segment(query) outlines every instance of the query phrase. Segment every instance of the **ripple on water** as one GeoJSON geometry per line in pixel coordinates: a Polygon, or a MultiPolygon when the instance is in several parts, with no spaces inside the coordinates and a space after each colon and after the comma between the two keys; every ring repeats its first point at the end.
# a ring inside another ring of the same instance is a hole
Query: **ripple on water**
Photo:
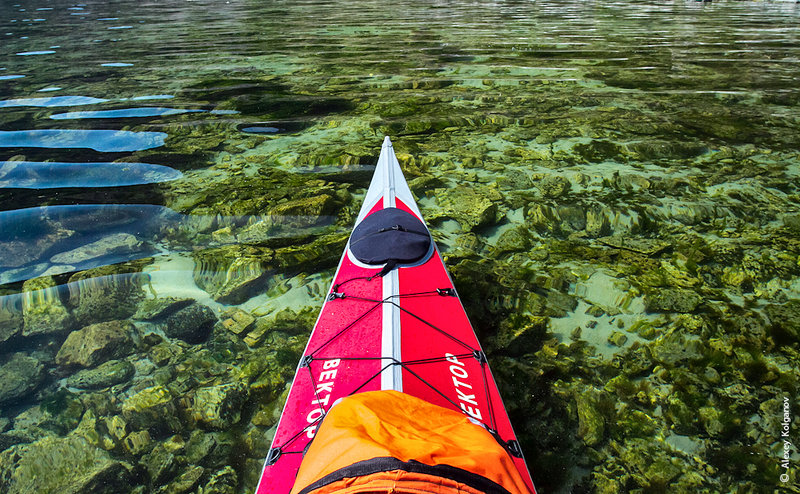
{"type": "Polygon", "coordinates": [[[0,164],[0,188],[22,188],[35,189],[85,187],[110,187],[136,185],[169,181],[181,178],[183,174],[179,171],[166,166],[146,163],[118,163],[108,162],[86,163],[10,161],[0,164]]]}
{"type": "Polygon", "coordinates": [[[21,56],[25,56],[44,55],[57,53],[53,50],[39,50],[41,51],[36,51],[20,52],[16,53],[16,55],[21,56]]]}
{"type": "MultiPolygon", "coordinates": [[[[72,106],[78,106],[102,103],[110,101],[106,99],[82,96],[56,96],[52,97],[32,98],[21,98],[4,100],[0,100],[0,108],[9,107],[49,107],[72,106]]],[[[55,89],[45,88],[49,90],[55,89]]]]}
{"type": "Polygon", "coordinates": [[[130,152],[150,149],[164,145],[167,134],[162,132],[142,132],[110,130],[101,130],[45,129],[43,130],[6,131],[0,131],[0,147],[28,147],[57,149],[72,148],[87,148],[102,152],[130,152]]]}
{"type": "Polygon", "coordinates": [[[0,212],[0,253],[0,285],[19,282],[40,276],[77,271],[150,257],[165,252],[194,252],[212,245],[216,247],[241,243],[263,244],[271,239],[302,237],[326,228],[333,223],[334,217],[265,215],[261,216],[240,216],[184,215],[163,206],[140,204],[85,204],[79,205],[44,206],[0,212]],[[176,233],[180,236],[190,240],[175,243],[176,233]],[[209,233],[217,231],[228,232],[228,236],[209,233]]]}
{"type": "Polygon", "coordinates": [[[134,118],[164,116],[191,113],[202,112],[205,110],[182,109],[159,107],[141,107],[137,108],[128,108],[111,110],[71,112],[51,115],[50,118],[55,120],[76,119],[113,118],[134,118]]]}

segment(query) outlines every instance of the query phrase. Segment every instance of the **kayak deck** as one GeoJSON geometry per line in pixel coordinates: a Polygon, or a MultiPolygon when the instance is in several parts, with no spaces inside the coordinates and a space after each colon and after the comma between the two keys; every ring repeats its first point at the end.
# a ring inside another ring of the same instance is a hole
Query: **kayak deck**
{"type": "MultiPolygon", "coordinates": [[[[380,276],[383,265],[366,265],[352,254],[349,241],[299,365],[259,482],[257,494],[286,494],[291,490],[304,450],[313,438],[319,424],[336,400],[360,392],[390,389],[407,393],[443,407],[462,412],[491,431],[510,454],[532,493],[534,488],[487,361],[437,249],[433,241],[429,252],[416,262],[399,266],[380,276]]],[[[366,217],[387,208],[396,208],[411,214],[424,223],[401,171],[390,142],[386,137],[376,171],[356,223],[360,224],[366,217]]]]}

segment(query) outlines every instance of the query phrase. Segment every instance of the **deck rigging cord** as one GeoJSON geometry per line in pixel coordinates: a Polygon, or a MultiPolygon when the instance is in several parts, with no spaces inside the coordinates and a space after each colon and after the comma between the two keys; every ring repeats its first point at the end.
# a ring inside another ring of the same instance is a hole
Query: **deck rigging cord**
{"type": "Polygon", "coordinates": [[[284,454],[304,454],[303,450],[293,451],[284,449],[310,429],[316,426],[324,419],[333,403],[329,405],[321,399],[311,366],[312,362],[319,360],[362,361],[388,361],[374,374],[344,396],[348,396],[358,393],[361,389],[388,369],[395,366],[399,366],[431,389],[473,421],[479,423],[488,430],[503,447],[514,457],[522,457],[521,449],[516,439],[505,440],[500,437],[496,429],[496,420],[494,407],[489,391],[488,360],[484,352],[479,348],[474,348],[443,329],[436,326],[418,315],[399,305],[397,300],[404,298],[434,296],[458,296],[453,288],[438,288],[426,291],[391,295],[383,299],[375,299],[350,295],[343,291],[339,291],[344,285],[357,280],[370,281],[381,276],[382,272],[372,276],[351,278],[333,286],[327,298],[328,303],[340,300],[354,300],[368,302],[373,304],[332,336],[302,358],[298,369],[307,369],[318,406],[322,414],[286,440],[279,446],[271,448],[267,456],[266,465],[272,465],[284,454]],[[463,359],[474,358],[480,365],[484,391],[488,404],[489,418],[488,423],[469,414],[447,395],[412,370],[410,366],[449,361],[447,356],[404,361],[400,361],[392,357],[350,357],[330,356],[320,357],[319,353],[328,345],[343,335],[371,313],[385,304],[390,304],[462,346],[466,351],[462,354],[453,354],[450,358],[463,359]]]}

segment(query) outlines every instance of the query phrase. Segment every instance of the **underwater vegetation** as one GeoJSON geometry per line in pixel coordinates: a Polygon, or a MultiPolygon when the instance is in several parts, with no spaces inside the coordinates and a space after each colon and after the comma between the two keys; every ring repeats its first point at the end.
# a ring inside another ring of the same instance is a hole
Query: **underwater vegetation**
{"type": "Polygon", "coordinates": [[[433,5],[407,1],[391,12],[374,2],[280,2],[267,4],[109,5],[1,6],[5,51],[0,58],[0,432],[0,492],[240,493],[254,489],[292,376],[357,213],[384,135],[389,135],[488,357],[540,492],[797,492],[797,429],[800,383],[800,91],[797,87],[796,11],[789,5],[569,2],[433,5]]]}

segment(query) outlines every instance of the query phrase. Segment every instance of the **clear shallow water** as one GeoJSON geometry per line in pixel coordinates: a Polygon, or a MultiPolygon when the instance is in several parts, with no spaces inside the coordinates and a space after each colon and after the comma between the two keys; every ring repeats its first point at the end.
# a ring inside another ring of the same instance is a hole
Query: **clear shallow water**
{"type": "Polygon", "coordinates": [[[722,492],[796,489],[797,452],[790,448],[790,469],[781,467],[784,402],[796,418],[800,275],[797,138],[800,121],[798,6],[792,3],[465,2],[358,2],[55,2],[0,5],[0,346],[0,427],[4,489],[14,493],[122,478],[142,491],[192,492],[200,487],[249,491],[257,478],[282,396],[346,239],[385,134],[390,136],[492,362],[536,482],[541,491],[705,490],[722,492]],[[78,458],[99,466],[85,478],[32,475],[52,451],[66,472],[78,458]],[[74,347],[104,338],[111,343],[78,352],[74,347]]]}

